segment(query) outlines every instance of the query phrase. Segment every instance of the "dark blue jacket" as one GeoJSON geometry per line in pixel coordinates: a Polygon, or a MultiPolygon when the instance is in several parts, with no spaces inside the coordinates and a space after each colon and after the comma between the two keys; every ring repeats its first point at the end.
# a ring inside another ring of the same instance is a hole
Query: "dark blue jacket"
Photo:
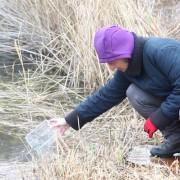
{"type": "Polygon", "coordinates": [[[179,116],[180,102],[180,42],[172,39],[156,38],[155,37],[146,39],[145,38],[137,37],[134,33],[135,43],[135,47],[133,53],[132,59],[131,59],[127,70],[123,73],[117,70],[113,78],[97,91],[86,99],[85,101],[81,103],[69,114],[65,118],[68,124],[73,128],[77,130],[82,127],[85,123],[89,122],[112,107],[120,103],[126,96],[126,91],[129,85],[133,83],[143,90],[155,96],[161,97],[165,99],[162,103],[158,110],[152,113],[150,117],[157,128],[161,130],[168,126],[172,121],[177,120],[179,116]]]}

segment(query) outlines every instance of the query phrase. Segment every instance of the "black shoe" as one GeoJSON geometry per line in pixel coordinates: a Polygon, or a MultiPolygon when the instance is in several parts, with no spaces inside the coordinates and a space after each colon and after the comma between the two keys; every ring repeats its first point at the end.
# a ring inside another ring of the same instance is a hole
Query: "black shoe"
{"type": "Polygon", "coordinates": [[[173,157],[173,154],[178,153],[180,153],[180,133],[177,137],[177,133],[176,135],[173,136],[175,137],[171,136],[171,138],[169,138],[165,139],[163,143],[162,144],[151,149],[150,152],[152,156],[155,156],[163,158],[173,157]]]}

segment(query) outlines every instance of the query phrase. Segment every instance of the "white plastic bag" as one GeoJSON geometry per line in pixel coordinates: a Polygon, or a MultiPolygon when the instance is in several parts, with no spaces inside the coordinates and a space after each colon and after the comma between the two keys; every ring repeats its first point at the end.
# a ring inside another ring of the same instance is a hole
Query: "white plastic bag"
{"type": "Polygon", "coordinates": [[[48,120],[45,120],[42,122],[34,129],[29,133],[27,134],[25,138],[28,144],[29,144],[33,151],[35,151],[38,155],[42,155],[49,152],[53,150],[53,145],[55,144],[57,137],[57,133],[56,129],[52,128],[48,120]]]}

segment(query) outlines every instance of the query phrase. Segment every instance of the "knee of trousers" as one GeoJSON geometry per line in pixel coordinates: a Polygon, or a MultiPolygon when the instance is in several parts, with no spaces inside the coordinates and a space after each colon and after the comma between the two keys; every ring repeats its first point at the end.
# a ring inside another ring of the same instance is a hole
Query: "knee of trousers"
{"type": "Polygon", "coordinates": [[[144,108],[145,102],[143,100],[142,95],[139,91],[139,87],[138,89],[134,84],[131,84],[126,91],[126,95],[129,101],[135,109],[140,109],[144,108]]]}
{"type": "Polygon", "coordinates": [[[135,84],[131,84],[128,88],[126,92],[127,97],[134,109],[136,109],[139,113],[140,114],[145,118],[149,117],[150,114],[158,109],[162,101],[145,92],[141,89],[136,86],[135,84]]]}

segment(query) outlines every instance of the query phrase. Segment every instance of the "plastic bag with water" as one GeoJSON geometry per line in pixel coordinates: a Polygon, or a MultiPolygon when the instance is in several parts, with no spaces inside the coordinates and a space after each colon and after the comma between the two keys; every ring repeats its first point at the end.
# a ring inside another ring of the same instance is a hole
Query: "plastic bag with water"
{"type": "Polygon", "coordinates": [[[54,146],[55,148],[55,144],[57,137],[57,133],[56,129],[55,129],[50,126],[50,122],[47,120],[45,120],[42,122],[34,129],[29,133],[27,134],[25,138],[28,144],[29,144],[33,151],[37,153],[37,155],[42,155],[47,153],[53,151],[54,146]]]}

